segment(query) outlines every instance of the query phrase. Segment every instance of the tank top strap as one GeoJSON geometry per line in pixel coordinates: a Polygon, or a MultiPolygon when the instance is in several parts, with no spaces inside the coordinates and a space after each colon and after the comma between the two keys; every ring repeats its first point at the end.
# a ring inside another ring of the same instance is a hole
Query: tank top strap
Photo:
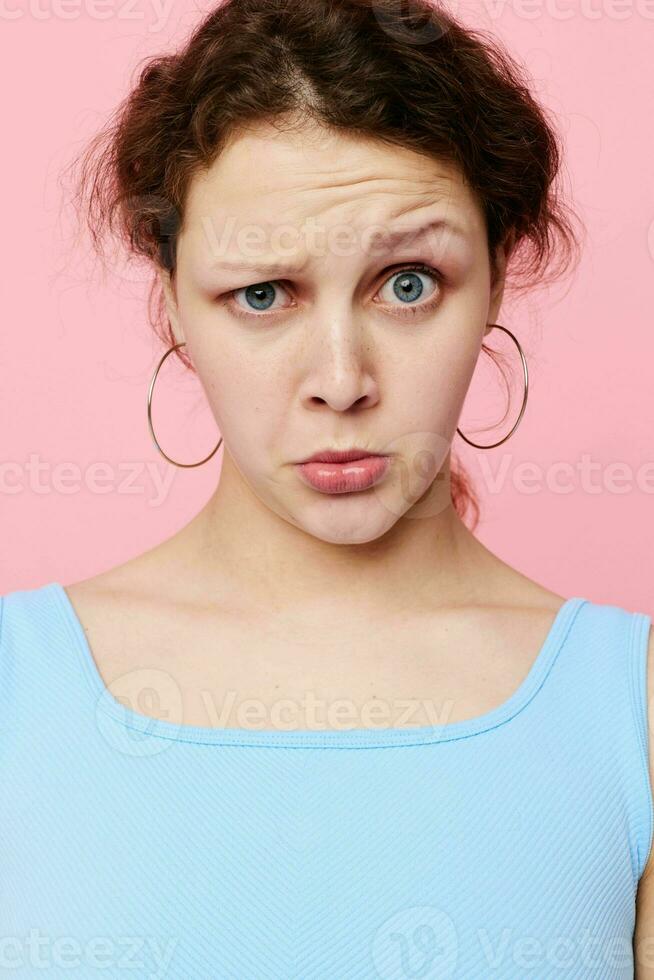
{"type": "Polygon", "coordinates": [[[61,601],[56,594],[61,587],[54,582],[39,587],[12,591],[0,596],[0,731],[19,738],[46,739],[80,731],[80,720],[87,726],[95,711],[91,692],[80,661],[79,644],[75,642],[70,623],[62,613],[61,601]]]}
{"type": "Polygon", "coordinates": [[[539,737],[550,742],[554,758],[578,769],[580,780],[587,781],[589,789],[620,795],[620,809],[626,821],[635,879],[640,878],[650,852],[654,828],[654,808],[649,773],[648,749],[647,658],[651,618],[647,613],[630,611],[617,605],[582,600],[551,666],[550,676],[535,701],[539,737]]]}

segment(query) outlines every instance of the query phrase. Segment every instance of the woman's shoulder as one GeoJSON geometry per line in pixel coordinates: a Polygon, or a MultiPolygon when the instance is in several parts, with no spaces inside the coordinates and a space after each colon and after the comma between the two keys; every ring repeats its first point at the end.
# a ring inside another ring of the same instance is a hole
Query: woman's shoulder
{"type": "Polygon", "coordinates": [[[5,588],[0,594],[0,648],[5,650],[11,641],[14,648],[29,645],[33,647],[41,637],[46,643],[53,633],[70,614],[71,609],[76,613],[83,611],[85,620],[95,615],[110,616],[121,613],[129,607],[130,597],[134,600],[139,596],[156,595],[157,588],[144,565],[143,555],[126,563],[105,570],[98,574],[66,584],[52,580],[40,585],[25,585],[5,588]]]}
{"type": "Polygon", "coordinates": [[[13,623],[26,623],[42,620],[48,617],[54,608],[52,600],[58,590],[62,588],[58,582],[48,582],[37,586],[19,586],[7,589],[0,594],[0,645],[4,636],[8,621],[10,616],[13,623]]]}

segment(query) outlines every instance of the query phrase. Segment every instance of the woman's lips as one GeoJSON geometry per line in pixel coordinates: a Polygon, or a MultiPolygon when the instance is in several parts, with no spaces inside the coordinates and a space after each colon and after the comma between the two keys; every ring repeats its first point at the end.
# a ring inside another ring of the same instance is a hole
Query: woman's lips
{"type": "Polygon", "coordinates": [[[360,459],[342,463],[324,462],[319,461],[297,464],[296,468],[301,478],[311,487],[325,493],[344,493],[367,489],[379,481],[387,472],[390,462],[390,456],[367,456],[360,459]]]}

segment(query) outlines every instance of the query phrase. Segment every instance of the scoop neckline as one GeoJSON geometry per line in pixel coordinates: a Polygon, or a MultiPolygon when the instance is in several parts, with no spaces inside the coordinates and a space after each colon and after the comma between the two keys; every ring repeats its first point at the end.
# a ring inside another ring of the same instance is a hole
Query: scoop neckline
{"type": "Polygon", "coordinates": [[[401,729],[390,726],[325,730],[296,728],[287,730],[251,729],[184,725],[143,715],[118,701],[105,685],[94,658],[81,622],[64,586],[56,581],[43,587],[54,600],[82,665],[84,675],[97,702],[96,706],[123,726],[154,737],[183,742],[240,746],[347,748],[376,748],[427,744],[474,736],[498,727],[511,719],[529,703],[541,687],[562,647],[579,610],[590,600],[575,596],[566,599],[559,608],[542,645],[528,673],[510,697],[498,706],[474,718],[436,725],[427,725],[401,729]]]}

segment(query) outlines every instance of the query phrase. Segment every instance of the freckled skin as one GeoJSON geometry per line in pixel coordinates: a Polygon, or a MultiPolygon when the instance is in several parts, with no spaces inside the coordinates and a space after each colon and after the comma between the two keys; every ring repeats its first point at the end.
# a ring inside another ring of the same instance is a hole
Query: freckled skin
{"type": "Polygon", "coordinates": [[[499,254],[500,278],[492,282],[483,215],[474,195],[454,168],[405,149],[320,130],[286,133],[262,126],[234,139],[206,174],[193,179],[178,248],[175,278],[161,272],[169,315],[178,342],[184,341],[224,440],[221,479],[202,511],[168,543],[169,557],[188,561],[189,575],[201,582],[271,602],[325,605],[360,597],[381,607],[431,596],[454,597],[465,575],[465,594],[487,593],[490,576],[506,576],[507,568],[466,529],[451,505],[449,485],[450,445],[489,324],[498,321],[503,288],[504,254],[499,254]],[[381,483],[359,493],[327,495],[308,488],[298,477],[295,464],[320,448],[356,446],[392,455],[392,465],[381,483]],[[412,275],[404,287],[418,286],[419,298],[405,304],[396,292],[400,271],[412,275]],[[414,232],[437,218],[452,223],[460,234],[443,225],[420,239],[414,232]],[[410,271],[417,263],[435,267],[445,279],[410,271]],[[407,232],[407,240],[385,249],[385,235],[407,232]],[[261,270],[271,259],[282,263],[275,275],[261,270]],[[228,269],[227,263],[247,260],[252,268],[228,269]],[[423,304],[425,311],[409,316],[406,308],[423,304]],[[264,286],[258,295],[246,287],[264,286]]]}

